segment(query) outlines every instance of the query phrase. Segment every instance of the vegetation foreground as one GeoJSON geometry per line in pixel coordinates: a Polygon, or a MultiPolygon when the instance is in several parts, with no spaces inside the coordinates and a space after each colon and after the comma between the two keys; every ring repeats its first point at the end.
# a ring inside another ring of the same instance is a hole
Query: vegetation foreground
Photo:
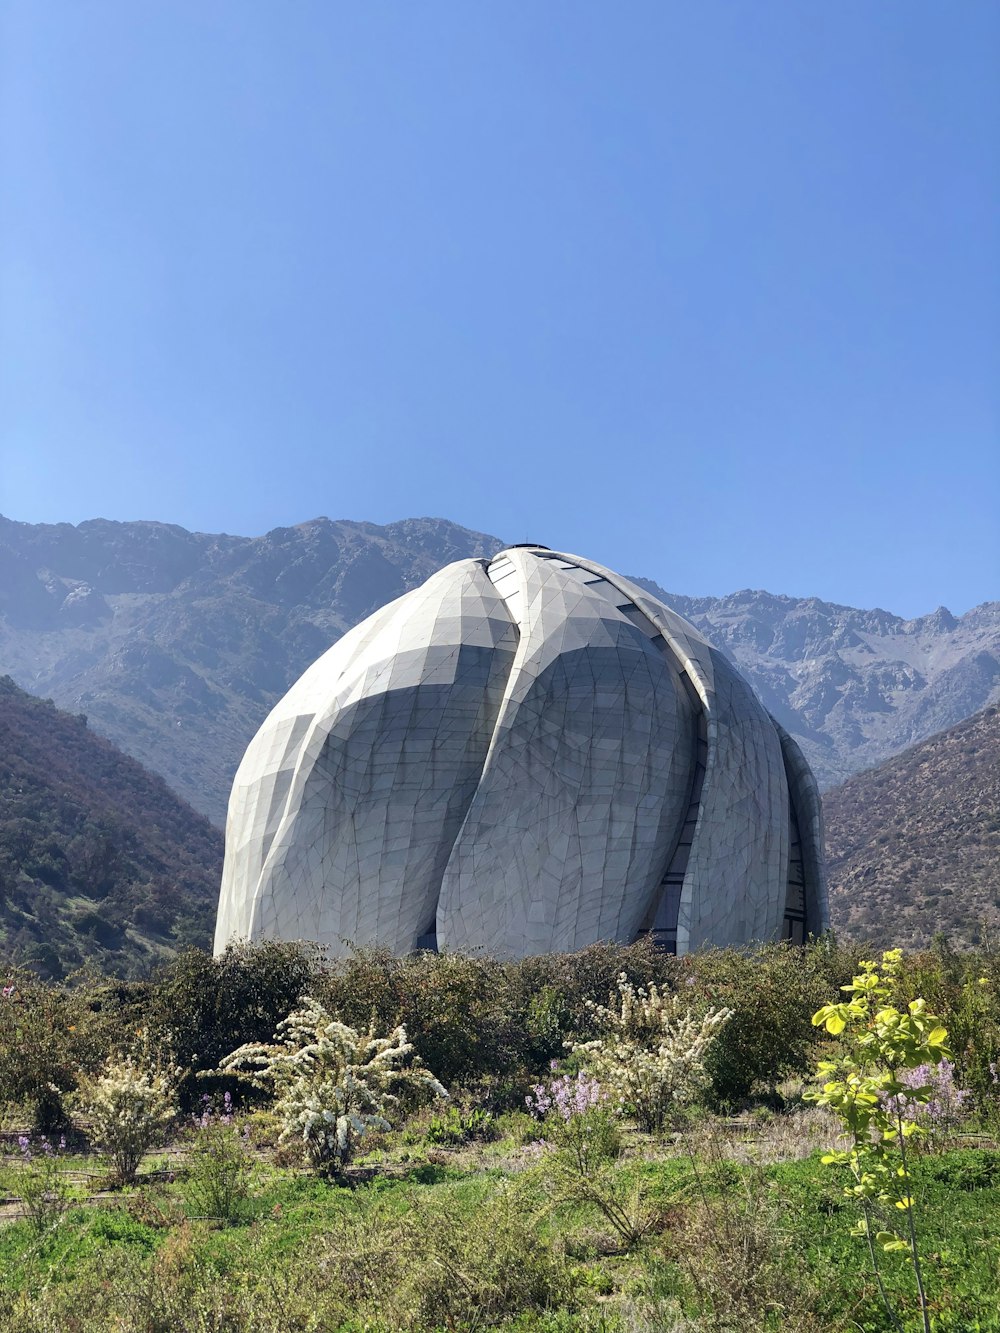
{"type": "Polygon", "coordinates": [[[199,1333],[506,1329],[646,1333],[662,1330],[1000,1330],[1000,956],[936,951],[869,962],[825,939],[803,950],[715,951],[677,960],[640,945],[507,963],[450,955],[395,959],[372,950],[336,964],[301,946],[235,947],[219,960],[191,951],[145,982],[126,983],[83,975],[57,987],[22,973],[7,976],[0,1001],[0,1088],[5,1126],[0,1229],[0,1328],[17,1333],[199,1333]]]}

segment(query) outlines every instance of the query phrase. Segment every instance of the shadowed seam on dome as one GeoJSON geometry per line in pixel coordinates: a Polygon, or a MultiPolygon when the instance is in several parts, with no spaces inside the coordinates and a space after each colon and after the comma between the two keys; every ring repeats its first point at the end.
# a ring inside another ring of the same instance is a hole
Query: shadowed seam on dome
{"type": "Polygon", "coordinates": [[[789,788],[791,807],[795,814],[801,842],[802,868],[802,900],[803,935],[810,929],[818,931],[826,927],[829,921],[829,906],[824,854],[825,845],[822,802],[815,778],[798,744],[778,722],[771,718],[780,740],[789,788]]]}
{"type": "Polygon", "coordinates": [[[326,653],[277,706],[249,748],[233,788],[216,947],[237,935],[321,939],[335,949],[376,940],[400,952],[436,935],[447,946],[517,954],[578,947],[598,938],[628,939],[672,911],[679,951],[704,943],[730,943],[779,935],[792,888],[789,876],[790,801],[800,833],[794,867],[810,930],[826,924],[816,785],[801,755],[783,745],[778,729],[739,674],[687,622],[638,588],[590,561],[536,548],[517,548],[486,561],[459,561],[370,618],[326,653]]]}

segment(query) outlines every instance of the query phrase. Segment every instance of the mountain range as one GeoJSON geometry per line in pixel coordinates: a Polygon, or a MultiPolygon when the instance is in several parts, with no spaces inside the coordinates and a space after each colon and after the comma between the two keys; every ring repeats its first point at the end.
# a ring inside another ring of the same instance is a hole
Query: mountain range
{"type": "MultiPolygon", "coordinates": [[[[79,524],[33,525],[0,518],[0,668],[32,694],[50,697],[62,708],[89,715],[90,725],[163,776],[175,790],[216,824],[222,825],[232,776],[244,749],[272,705],[305,668],[349,627],[454,559],[490,556],[502,547],[500,539],[440,519],[412,519],[386,525],[321,518],[256,537],[193,533],[166,523],[95,520],[79,524]]],[[[1000,700],[1000,602],[986,603],[957,618],[943,608],[916,619],[755,590],[718,598],[672,594],[641,576],[637,580],[693,622],[741,668],[773,715],[798,739],[823,786],[829,786],[1000,700]]]]}
{"type": "Polygon", "coordinates": [[[824,789],[938,731],[949,727],[1000,697],[1000,602],[985,603],[957,619],[945,607],[909,621],[882,610],[862,610],[809,598],[795,598],[758,591],[741,591],[722,598],[691,598],[668,593],[645,580],[637,579],[686,617],[739,666],[771,713],[796,737],[824,789]]]}

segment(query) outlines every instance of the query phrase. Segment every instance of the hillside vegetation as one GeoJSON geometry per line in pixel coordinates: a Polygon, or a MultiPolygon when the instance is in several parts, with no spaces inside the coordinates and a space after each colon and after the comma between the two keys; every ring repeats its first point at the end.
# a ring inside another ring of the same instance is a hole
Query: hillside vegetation
{"type": "Polygon", "coordinates": [[[824,796],[833,928],[843,934],[880,943],[898,942],[908,947],[926,946],[939,932],[960,948],[1000,940],[1000,709],[992,707],[946,731],[940,732],[873,770],[857,775],[824,796]]]}
{"type": "Polygon", "coordinates": [[[219,831],[173,794],[162,780],[89,729],[85,718],[60,711],[50,702],[27,695],[7,676],[0,679],[0,945],[8,961],[28,963],[43,976],[58,977],[88,961],[109,972],[137,974],[183,945],[208,945],[213,928],[223,849],[219,831]]]}

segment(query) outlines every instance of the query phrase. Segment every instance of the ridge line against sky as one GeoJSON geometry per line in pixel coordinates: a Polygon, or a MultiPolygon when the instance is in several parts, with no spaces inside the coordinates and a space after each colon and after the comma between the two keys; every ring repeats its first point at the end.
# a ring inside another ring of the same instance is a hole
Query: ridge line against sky
{"type": "MultiPolygon", "coordinates": [[[[691,602],[722,601],[746,594],[790,601],[817,600],[834,609],[863,613],[884,613],[907,623],[928,618],[943,610],[959,619],[986,606],[1000,606],[1000,598],[986,599],[959,612],[943,604],[907,615],[883,605],[855,605],[807,592],[795,593],[786,590],[745,585],[715,592],[690,591],[675,587],[667,588],[657,575],[643,571],[625,572],[624,577],[641,585],[649,585],[668,601],[679,598],[691,602]]],[[[207,537],[225,537],[251,542],[287,528],[306,527],[316,523],[343,523],[386,528],[408,523],[439,523],[460,528],[475,535],[498,542],[501,549],[513,544],[496,535],[471,528],[457,520],[440,515],[406,515],[377,524],[372,520],[316,515],[297,523],[281,525],[259,533],[243,533],[202,529],[188,529],[167,520],[151,519],[112,519],[96,516],[69,525],[75,527],[90,523],[135,523],[178,527],[194,536],[207,537]]],[[[26,522],[0,512],[0,521],[26,522]]],[[[40,520],[38,526],[60,526],[40,520]]],[[[567,548],[560,548],[571,554],[582,554],[567,548]]],[[[598,560],[609,568],[607,561],[598,560]]]]}
{"type": "Polygon", "coordinates": [[[466,527],[588,554],[706,596],[757,586],[915,617],[941,604],[958,614],[1000,595],[1000,86],[1000,7],[990,0],[820,7],[779,0],[748,6],[554,0],[544,6],[435,0],[413,7],[178,0],[99,0],[88,6],[9,0],[0,13],[0,171],[7,186],[0,236],[0,510],[34,522],[163,513],[187,529],[265,531],[321,509],[365,515],[380,524],[408,511],[460,514],[466,527]]]}

